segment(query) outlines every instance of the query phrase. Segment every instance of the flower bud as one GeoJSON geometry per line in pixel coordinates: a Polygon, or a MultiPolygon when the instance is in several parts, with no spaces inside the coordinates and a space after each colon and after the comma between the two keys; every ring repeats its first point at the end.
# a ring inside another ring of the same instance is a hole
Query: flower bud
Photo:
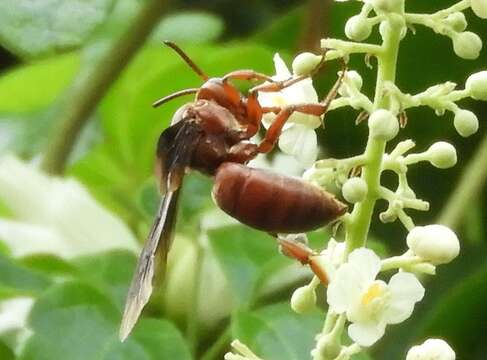
{"type": "Polygon", "coordinates": [[[480,37],[476,34],[472,32],[468,32],[455,33],[452,38],[453,42],[454,51],[456,55],[462,58],[470,60],[476,59],[480,54],[482,47],[482,41],[480,37]]]}
{"type": "Polygon", "coordinates": [[[291,300],[291,306],[292,310],[299,314],[305,313],[315,308],[316,302],[316,294],[314,288],[307,285],[297,288],[292,295],[291,300]]]}
{"type": "Polygon", "coordinates": [[[385,12],[400,12],[402,6],[404,2],[400,0],[372,0],[371,2],[374,9],[385,12]]]}
{"type": "Polygon", "coordinates": [[[345,33],[348,38],[355,41],[362,41],[366,39],[370,36],[372,29],[371,25],[367,18],[359,14],[350,18],[346,23],[345,28],[345,33]]]}
{"type": "Polygon", "coordinates": [[[318,55],[309,52],[305,52],[297,55],[293,61],[292,66],[294,76],[306,75],[304,76],[309,75],[318,65],[322,60],[322,56],[318,55]]]}
{"type": "Polygon", "coordinates": [[[358,89],[356,90],[361,90],[363,84],[363,80],[359,73],[355,71],[351,70],[353,71],[347,71],[346,76],[346,78],[358,89]]]}
{"type": "Polygon", "coordinates": [[[430,146],[427,152],[429,156],[429,160],[433,166],[438,167],[436,168],[444,169],[452,167],[457,163],[457,157],[456,150],[453,145],[446,142],[437,142],[430,146]]]}
{"type": "Polygon", "coordinates": [[[353,70],[349,71],[347,71],[343,82],[338,91],[341,96],[348,97],[352,96],[352,95],[349,90],[351,86],[352,87],[359,91],[361,90],[363,84],[363,80],[359,73],[353,70]]]}
{"type": "Polygon", "coordinates": [[[445,23],[451,26],[453,30],[457,32],[461,32],[465,30],[468,24],[467,23],[465,16],[462,12],[456,12],[451,14],[445,19],[445,23]]]}
{"type": "Polygon", "coordinates": [[[457,131],[461,136],[466,137],[470,136],[477,132],[479,127],[479,123],[478,119],[474,113],[470,111],[466,110],[459,110],[455,113],[454,122],[454,126],[457,131]]]}
{"type": "Polygon", "coordinates": [[[479,17],[485,19],[487,19],[487,0],[471,0],[471,7],[474,13],[479,17]]]}
{"type": "Polygon", "coordinates": [[[455,353],[448,343],[443,340],[439,339],[427,339],[423,344],[412,347],[407,353],[406,360],[455,360],[456,356],[455,353]]]}
{"type": "Polygon", "coordinates": [[[459,241],[455,233],[447,227],[442,225],[429,225],[427,226],[418,226],[413,228],[409,233],[407,237],[407,241],[408,247],[412,250],[414,254],[425,260],[430,262],[434,265],[443,264],[450,262],[456,257],[458,256],[460,249],[459,241]]]}
{"type": "Polygon", "coordinates": [[[466,88],[470,93],[471,97],[476,100],[487,101],[487,72],[486,70],[470,75],[466,82],[466,88]]]}
{"type": "Polygon", "coordinates": [[[397,118],[389,111],[384,109],[380,109],[373,112],[370,116],[368,122],[369,130],[372,136],[377,139],[388,141],[394,138],[398,134],[399,130],[399,126],[397,118]]]}
{"type": "Polygon", "coordinates": [[[368,188],[366,182],[362,178],[356,177],[348,179],[345,183],[342,188],[343,197],[350,203],[355,203],[359,202],[363,200],[367,194],[368,188]]]}

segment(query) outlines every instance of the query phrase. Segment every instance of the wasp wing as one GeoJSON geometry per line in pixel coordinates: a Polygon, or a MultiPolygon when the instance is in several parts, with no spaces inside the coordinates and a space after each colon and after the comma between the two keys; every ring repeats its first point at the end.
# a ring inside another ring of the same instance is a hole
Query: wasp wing
{"type": "Polygon", "coordinates": [[[169,249],[171,245],[180,187],[185,173],[194,152],[202,135],[201,129],[197,123],[191,120],[182,120],[164,131],[159,140],[157,153],[159,173],[161,180],[161,188],[165,190],[165,194],[162,198],[157,214],[139,259],[128,293],[119,335],[122,342],[128,336],[136,323],[144,307],[150,299],[157,272],[158,282],[163,278],[169,249]]]}

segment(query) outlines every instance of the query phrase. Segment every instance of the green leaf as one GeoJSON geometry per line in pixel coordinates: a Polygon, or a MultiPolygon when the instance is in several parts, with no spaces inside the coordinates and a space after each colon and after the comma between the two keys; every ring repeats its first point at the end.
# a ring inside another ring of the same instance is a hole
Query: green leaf
{"type": "Polygon", "coordinates": [[[14,53],[23,57],[37,57],[81,46],[88,38],[97,26],[103,22],[111,9],[114,0],[38,0],[34,1],[26,0],[1,0],[0,5],[0,43],[14,53]]]}
{"type": "Polygon", "coordinates": [[[260,30],[250,38],[255,42],[262,43],[280,51],[294,51],[298,43],[299,38],[301,35],[299,30],[303,27],[305,16],[305,7],[303,6],[288,12],[269,23],[269,25],[260,30]]]}
{"type": "Polygon", "coordinates": [[[43,275],[16,263],[12,260],[0,254],[0,287],[2,288],[1,292],[4,297],[10,291],[11,295],[18,294],[35,294],[40,292],[49,286],[51,282],[47,277],[43,275]]]}
{"type": "Polygon", "coordinates": [[[434,336],[446,339],[455,350],[460,358],[470,359],[474,359],[476,354],[484,345],[477,336],[473,336],[473,334],[484,334],[486,330],[487,319],[487,315],[485,311],[485,300],[487,297],[487,263],[484,263],[476,272],[465,278],[441,297],[421,323],[418,330],[416,338],[422,339],[429,335],[434,334],[434,336]]]}
{"type": "Polygon", "coordinates": [[[141,320],[131,337],[125,342],[121,343],[118,338],[118,330],[120,314],[109,300],[101,293],[93,287],[79,282],[72,282],[55,286],[44,294],[35,304],[30,315],[30,325],[34,332],[33,336],[29,339],[19,359],[26,360],[77,360],[96,359],[100,360],[117,359],[141,359],[145,360],[168,359],[180,359],[185,360],[191,358],[188,350],[181,335],[173,325],[165,321],[155,320],[141,320]]]}
{"type": "Polygon", "coordinates": [[[229,282],[241,304],[245,304],[251,301],[258,291],[257,287],[263,270],[267,264],[271,264],[276,257],[283,256],[278,253],[278,249],[276,241],[270,236],[265,233],[245,227],[241,225],[228,226],[208,231],[210,243],[226,275],[229,282]]]}
{"type": "Polygon", "coordinates": [[[122,310],[132,275],[135,268],[136,258],[135,254],[127,251],[112,251],[107,253],[85,256],[75,259],[72,264],[78,269],[79,277],[88,283],[97,288],[110,298],[113,303],[117,305],[118,309],[122,310]]]}
{"type": "Polygon", "coordinates": [[[170,40],[177,43],[194,43],[198,44],[210,42],[215,40],[224,32],[224,25],[222,19],[213,14],[199,11],[185,11],[168,16],[163,19],[156,30],[153,36],[157,41],[170,40]]]}
{"type": "Polygon", "coordinates": [[[5,360],[14,360],[15,358],[15,356],[12,350],[6,345],[2,342],[0,342],[0,359],[5,360]]]}
{"type": "Polygon", "coordinates": [[[258,310],[250,312],[241,311],[236,313],[232,320],[232,326],[233,338],[237,338],[244,343],[259,356],[267,360],[298,360],[310,358],[310,352],[314,347],[315,342],[314,337],[319,332],[323,322],[323,314],[317,312],[310,314],[302,315],[298,315],[292,312],[288,303],[281,303],[262,308],[258,310]]]}
{"type": "Polygon", "coordinates": [[[80,58],[77,54],[72,53],[58,56],[18,67],[4,74],[0,78],[0,113],[29,113],[40,110],[53,103],[62,91],[65,90],[72,81],[80,66],[80,58]]]}
{"type": "Polygon", "coordinates": [[[37,272],[44,273],[47,275],[70,275],[76,273],[76,269],[68,262],[57,256],[50,254],[37,254],[24,257],[18,260],[22,265],[37,272]]]}

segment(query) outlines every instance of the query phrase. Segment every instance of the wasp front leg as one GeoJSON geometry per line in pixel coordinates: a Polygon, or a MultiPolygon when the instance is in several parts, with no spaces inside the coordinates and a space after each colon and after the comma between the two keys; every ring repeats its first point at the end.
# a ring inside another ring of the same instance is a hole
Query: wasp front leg
{"type": "Polygon", "coordinates": [[[285,124],[289,119],[294,112],[299,112],[310,115],[320,116],[324,114],[328,110],[328,105],[317,103],[319,104],[303,104],[289,105],[282,108],[278,113],[276,117],[267,131],[264,138],[257,148],[260,153],[266,153],[270,152],[273,148],[279,137],[285,124]]]}

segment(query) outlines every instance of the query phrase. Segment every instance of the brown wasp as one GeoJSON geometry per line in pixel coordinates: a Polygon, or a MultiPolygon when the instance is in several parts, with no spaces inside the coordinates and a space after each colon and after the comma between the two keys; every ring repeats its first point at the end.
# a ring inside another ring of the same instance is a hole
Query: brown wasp
{"type": "Polygon", "coordinates": [[[205,81],[201,87],[182,90],[154,102],[155,107],[182,95],[196,94],[194,101],[184,105],[176,111],[169,127],[162,132],[158,141],[156,170],[163,195],[158,212],[139,259],[128,294],[119,337],[124,340],[133,328],[143,308],[150,298],[155,275],[162,276],[165,266],[175,223],[175,216],[179,193],[183,178],[188,169],[193,169],[214,177],[213,197],[218,206],[228,214],[246,225],[272,234],[307,232],[323,226],[344,214],[347,207],[330,194],[311,184],[299,179],[281,175],[265,170],[247,167],[246,163],[258,155],[270,152],[279,138],[282,128],[294,111],[319,116],[325,114],[330,103],[336,95],[345,71],[322,103],[289,105],[269,108],[260,106],[257,96],[259,92],[277,92],[306,78],[301,76],[282,81],[275,81],[269,76],[250,70],[238,70],[229,73],[220,78],[209,78],[176,44],[165,42],[205,81]],[[249,141],[260,129],[263,114],[272,112],[277,115],[259,145],[249,141]],[[263,83],[254,87],[244,97],[230,80],[259,81],[263,83]]]}

